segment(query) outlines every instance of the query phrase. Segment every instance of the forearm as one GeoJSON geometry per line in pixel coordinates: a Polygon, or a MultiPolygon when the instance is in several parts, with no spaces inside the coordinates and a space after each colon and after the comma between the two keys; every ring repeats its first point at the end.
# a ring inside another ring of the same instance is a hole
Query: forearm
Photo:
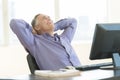
{"type": "Polygon", "coordinates": [[[77,25],[77,23],[76,19],[72,18],[65,18],[67,19],[63,19],[59,21],[56,23],[55,24],[55,30],[63,30],[63,33],[62,31],[61,36],[67,39],[68,39],[69,42],[71,42],[75,33],[77,25]]]}
{"type": "Polygon", "coordinates": [[[55,31],[60,30],[61,30],[65,29],[69,27],[74,28],[76,27],[76,23],[77,23],[76,19],[72,18],[64,18],[66,19],[61,19],[61,20],[55,23],[55,31]]]}
{"type": "Polygon", "coordinates": [[[29,29],[31,32],[32,28],[28,26],[26,26],[30,24],[25,24],[27,23],[23,20],[19,19],[12,19],[10,22],[10,27],[15,34],[25,32],[26,29],[29,29]],[[21,30],[22,30],[22,31],[21,32],[21,30]]]}
{"type": "Polygon", "coordinates": [[[33,44],[33,35],[31,31],[33,29],[28,25],[30,24],[27,24],[24,20],[16,19],[12,19],[10,22],[10,26],[12,30],[17,36],[20,41],[24,47],[28,47],[29,45],[33,44]]]}

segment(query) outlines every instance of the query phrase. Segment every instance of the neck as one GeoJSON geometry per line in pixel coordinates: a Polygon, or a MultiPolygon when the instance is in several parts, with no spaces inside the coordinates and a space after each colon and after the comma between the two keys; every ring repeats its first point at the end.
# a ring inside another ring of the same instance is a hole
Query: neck
{"type": "Polygon", "coordinates": [[[48,32],[49,35],[54,36],[54,33],[52,32],[48,32]]]}
{"type": "Polygon", "coordinates": [[[52,31],[50,32],[41,32],[39,33],[40,35],[46,33],[50,35],[50,36],[54,36],[54,32],[52,31]]]}

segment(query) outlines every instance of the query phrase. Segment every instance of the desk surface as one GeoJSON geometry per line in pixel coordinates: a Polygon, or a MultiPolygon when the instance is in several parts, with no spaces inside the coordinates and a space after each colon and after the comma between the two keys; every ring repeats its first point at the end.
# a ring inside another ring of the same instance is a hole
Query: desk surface
{"type": "Polygon", "coordinates": [[[26,80],[90,80],[103,79],[107,78],[114,77],[114,71],[112,70],[102,70],[98,69],[96,70],[82,71],[80,76],[71,77],[57,78],[48,78],[42,77],[35,75],[30,74],[32,75],[24,75],[18,76],[14,76],[8,79],[15,80],[23,79],[26,80]]]}

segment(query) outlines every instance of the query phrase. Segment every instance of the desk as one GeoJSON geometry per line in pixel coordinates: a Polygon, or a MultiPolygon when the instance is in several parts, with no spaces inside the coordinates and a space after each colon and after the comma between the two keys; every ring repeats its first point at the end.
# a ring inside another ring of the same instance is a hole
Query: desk
{"type": "Polygon", "coordinates": [[[102,70],[98,69],[96,70],[82,71],[80,76],[72,77],[57,78],[48,78],[42,77],[35,75],[31,74],[29,75],[15,76],[14,76],[8,79],[15,80],[21,80],[19,79],[24,80],[22,79],[27,80],[94,80],[107,78],[114,77],[114,71],[112,70],[102,70]]]}

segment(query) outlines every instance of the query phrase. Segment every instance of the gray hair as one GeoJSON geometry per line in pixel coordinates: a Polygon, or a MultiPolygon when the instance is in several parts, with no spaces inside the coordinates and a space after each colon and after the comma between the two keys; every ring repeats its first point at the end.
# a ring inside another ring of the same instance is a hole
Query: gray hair
{"type": "Polygon", "coordinates": [[[31,23],[32,27],[35,27],[37,25],[37,21],[36,18],[41,14],[37,14],[37,16],[36,14],[31,23]]]}

